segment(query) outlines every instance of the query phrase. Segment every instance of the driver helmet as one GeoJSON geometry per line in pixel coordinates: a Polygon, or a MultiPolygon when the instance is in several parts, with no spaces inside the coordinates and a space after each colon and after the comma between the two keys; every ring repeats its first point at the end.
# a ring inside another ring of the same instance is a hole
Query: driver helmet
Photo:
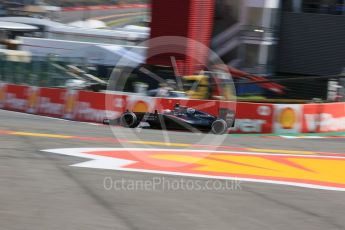
{"type": "Polygon", "coordinates": [[[193,114],[197,111],[193,108],[188,108],[187,111],[188,114],[193,114]]]}
{"type": "Polygon", "coordinates": [[[180,109],[181,107],[179,103],[177,103],[174,105],[174,109],[180,109]]]}

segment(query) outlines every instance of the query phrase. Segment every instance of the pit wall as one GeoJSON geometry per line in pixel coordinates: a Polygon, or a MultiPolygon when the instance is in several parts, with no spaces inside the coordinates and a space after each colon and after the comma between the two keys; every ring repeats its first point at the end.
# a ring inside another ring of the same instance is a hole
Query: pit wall
{"type": "Polygon", "coordinates": [[[127,109],[133,111],[152,111],[156,110],[161,111],[165,109],[172,109],[173,105],[178,102],[183,106],[193,107],[217,116],[223,116],[225,110],[236,110],[236,120],[235,127],[231,129],[231,133],[265,133],[286,134],[345,131],[345,103],[313,104],[299,105],[283,104],[241,103],[213,101],[183,100],[159,98],[152,98],[135,95],[110,94],[54,88],[44,88],[0,83],[0,109],[15,111],[34,114],[79,121],[88,122],[102,123],[105,117],[117,118],[127,109]]]}

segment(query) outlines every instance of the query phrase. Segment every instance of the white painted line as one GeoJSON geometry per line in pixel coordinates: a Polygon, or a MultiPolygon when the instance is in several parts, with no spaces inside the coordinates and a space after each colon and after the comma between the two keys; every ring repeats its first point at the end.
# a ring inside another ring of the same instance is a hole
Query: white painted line
{"type": "Polygon", "coordinates": [[[87,122],[71,120],[60,118],[46,116],[42,115],[26,113],[22,112],[7,110],[0,109],[2,111],[8,112],[10,113],[14,113],[22,115],[30,116],[39,117],[46,119],[48,119],[62,121],[74,123],[78,123],[91,125],[96,126],[103,126],[103,124],[97,123],[87,122]]]}

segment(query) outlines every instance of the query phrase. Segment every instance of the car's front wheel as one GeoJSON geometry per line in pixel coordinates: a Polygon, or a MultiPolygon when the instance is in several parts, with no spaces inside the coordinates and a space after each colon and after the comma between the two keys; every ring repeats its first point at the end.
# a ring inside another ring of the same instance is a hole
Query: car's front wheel
{"type": "Polygon", "coordinates": [[[212,133],[220,135],[227,133],[228,129],[228,125],[227,125],[226,121],[222,120],[223,119],[219,119],[217,120],[212,123],[211,130],[212,133]]]}

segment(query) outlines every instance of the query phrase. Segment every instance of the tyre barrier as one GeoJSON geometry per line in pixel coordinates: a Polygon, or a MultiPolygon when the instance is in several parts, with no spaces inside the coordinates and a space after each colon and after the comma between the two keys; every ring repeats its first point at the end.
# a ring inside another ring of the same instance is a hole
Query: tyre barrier
{"type": "Polygon", "coordinates": [[[161,111],[165,109],[171,109],[175,103],[179,103],[184,106],[193,107],[199,107],[208,103],[213,103],[212,107],[205,108],[201,110],[226,120],[224,116],[230,107],[232,111],[236,111],[236,118],[235,125],[229,131],[233,133],[264,133],[287,134],[331,132],[345,131],[345,102],[321,104],[279,104],[232,102],[216,101],[156,98],[153,99],[148,97],[135,95],[113,94],[98,93],[86,91],[70,90],[59,88],[51,88],[37,87],[0,83],[0,109],[9,110],[72,120],[88,122],[103,123],[106,117],[113,119],[118,118],[127,110],[138,112],[151,112],[155,110],[161,111]]]}

